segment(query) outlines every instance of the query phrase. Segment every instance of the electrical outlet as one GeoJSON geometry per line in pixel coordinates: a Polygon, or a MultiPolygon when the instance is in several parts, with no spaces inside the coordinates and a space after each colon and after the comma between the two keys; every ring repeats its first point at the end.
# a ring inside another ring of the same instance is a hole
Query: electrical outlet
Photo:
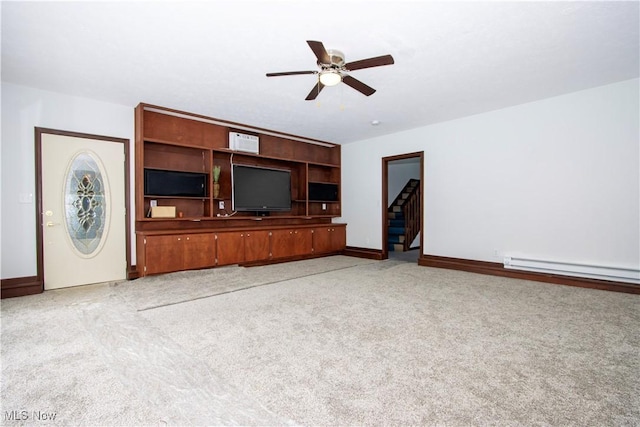
{"type": "Polygon", "coordinates": [[[157,200],[150,200],[150,207],[157,207],[157,200]]]}
{"type": "Polygon", "coordinates": [[[225,209],[225,202],[223,201],[219,201],[219,209],[225,209]]]}
{"type": "Polygon", "coordinates": [[[326,210],[327,209],[327,205],[326,203],[322,203],[322,210],[326,210]]]}

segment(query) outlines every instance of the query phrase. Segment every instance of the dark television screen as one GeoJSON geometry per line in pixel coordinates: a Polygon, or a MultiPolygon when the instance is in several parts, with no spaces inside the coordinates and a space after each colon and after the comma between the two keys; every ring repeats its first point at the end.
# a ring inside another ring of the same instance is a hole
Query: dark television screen
{"type": "Polygon", "coordinates": [[[193,197],[206,197],[208,177],[207,173],[198,173],[175,171],[151,169],[144,169],[144,192],[145,196],[193,197]]]}
{"type": "Polygon", "coordinates": [[[338,185],[333,183],[327,183],[309,182],[308,187],[308,194],[309,200],[314,201],[338,201],[338,185]]]}
{"type": "Polygon", "coordinates": [[[291,174],[289,170],[276,169],[234,164],[232,170],[232,202],[233,210],[238,211],[253,211],[257,212],[280,211],[287,211],[291,210],[291,174]]]}

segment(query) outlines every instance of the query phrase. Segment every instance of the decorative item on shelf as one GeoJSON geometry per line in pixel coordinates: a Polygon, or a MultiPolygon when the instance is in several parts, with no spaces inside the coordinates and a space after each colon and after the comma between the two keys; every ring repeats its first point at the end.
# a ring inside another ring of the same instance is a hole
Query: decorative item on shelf
{"type": "Polygon", "coordinates": [[[219,180],[221,168],[219,165],[215,165],[214,167],[213,165],[213,178],[214,182],[213,187],[213,197],[214,199],[219,197],[219,191],[220,187],[219,180]]]}
{"type": "Polygon", "coordinates": [[[151,209],[151,218],[176,218],[176,206],[152,206],[151,209]]]}

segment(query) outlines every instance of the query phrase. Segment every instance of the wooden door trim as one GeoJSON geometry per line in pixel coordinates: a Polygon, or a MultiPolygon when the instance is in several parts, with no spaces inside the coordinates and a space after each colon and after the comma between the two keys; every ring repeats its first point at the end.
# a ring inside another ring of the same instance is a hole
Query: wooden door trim
{"type": "Polygon", "coordinates": [[[46,134],[80,138],[104,141],[118,143],[122,143],[124,147],[125,191],[125,243],[126,265],[125,278],[131,270],[131,248],[130,225],[130,167],[129,152],[130,140],[123,138],[110,137],[106,136],[60,130],[40,127],[35,127],[35,186],[36,208],[36,237],[37,259],[37,269],[36,280],[39,284],[40,288],[40,292],[44,292],[44,260],[43,237],[43,212],[42,189],[42,136],[46,134]]]}

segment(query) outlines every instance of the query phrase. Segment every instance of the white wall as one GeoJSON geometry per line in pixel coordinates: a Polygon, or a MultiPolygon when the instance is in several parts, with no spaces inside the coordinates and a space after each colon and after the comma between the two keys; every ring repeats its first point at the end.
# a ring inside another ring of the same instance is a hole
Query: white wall
{"type": "MultiPolygon", "coordinates": [[[[130,139],[130,152],[133,153],[134,134],[134,106],[122,106],[5,83],[2,83],[1,180],[1,265],[1,278],[29,277],[37,274],[36,253],[36,241],[34,127],[41,127],[113,137],[130,139]],[[31,196],[31,201],[22,204],[19,199],[31,196]]],[[[133,158],[132,154],[131,159],[131,177],[133,182],[133,158]]],[[[132,262],[135,262],[135,251],[132,247],[132,262]]],[[[133,187],[131,193],[131,208],[133,208],[133,187]]]]}
{"type": "Polygon", "coordinates": [[[410,179],[420,179],[420,164],[418,158],[415,161],[409,162],[403,160],[397,161],[392,161],[388,163],[388,197],[387,206],[390,206],[398,195],[404,188],[404,187],[410,179]]]}
{"type": "Polygon", "coordinates": [[[424,199],[424,254],[501,262],[503,254],[521,254],[543,259],[637,268],[640,263],[640,135],[639,79],[626,81],[474,116],[344,145],[342,149],[342,221],[348,223],[347,245],[381,250],[381,157],[425,150],[424,199]]]}

